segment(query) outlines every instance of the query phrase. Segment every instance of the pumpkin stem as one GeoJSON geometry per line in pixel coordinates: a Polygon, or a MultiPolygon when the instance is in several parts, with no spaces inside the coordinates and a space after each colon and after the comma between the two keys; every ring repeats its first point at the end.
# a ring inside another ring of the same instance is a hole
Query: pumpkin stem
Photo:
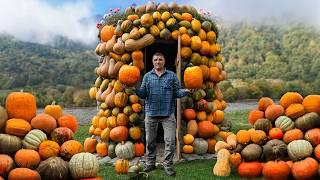
{"type": "Polygon", "coordinates": [[[55,102],[57,101],[53,100],[51,105],[55,105],[57,103],[55,102]]]}
{"type": "Polygon", "coordinates": [[[20,89],[20,92],[24,92],[24,90],[22,89],[20,89]]]}

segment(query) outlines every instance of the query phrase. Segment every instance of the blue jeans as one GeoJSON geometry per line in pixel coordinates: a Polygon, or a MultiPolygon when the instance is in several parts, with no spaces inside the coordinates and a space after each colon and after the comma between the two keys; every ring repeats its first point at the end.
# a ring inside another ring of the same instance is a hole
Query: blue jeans
{"type": "Polygon", "coordinates": [[[156,139],[157,135],[158,123],[162,123],[163,128],[164,132],[165,150],[164,156],[165,156],[163,164],[164,168],[171,168],[173,165],[173,158],[175,153],[175,149],[176,121],[175,116],[176,115],[172,114],[168,117],[163,118],[159,118],[151,117],[146,115],[145,120],[146,143],[146,154],[147,158],[146,165],[149,166],[154,166],[156,161],[156,139]]]}

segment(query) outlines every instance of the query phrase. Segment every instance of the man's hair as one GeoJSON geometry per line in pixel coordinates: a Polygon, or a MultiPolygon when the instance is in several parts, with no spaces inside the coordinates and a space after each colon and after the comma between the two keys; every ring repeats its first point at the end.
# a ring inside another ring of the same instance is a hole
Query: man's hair
{"type": "Polygon", "coordinates": [[[154,54],[153,55],[152,59],[156,56],[160,56],[164,58],[165,61],[165,57],[163,53],[158,52],[154,54]]]}

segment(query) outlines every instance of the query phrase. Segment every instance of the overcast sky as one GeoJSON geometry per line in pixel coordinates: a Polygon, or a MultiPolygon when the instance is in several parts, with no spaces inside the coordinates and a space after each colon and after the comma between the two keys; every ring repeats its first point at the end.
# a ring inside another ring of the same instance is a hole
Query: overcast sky
{"type": "MultiPolygon", "coordinates": [[[[50,42],[55,35],[65,36],[73,40],[85,43],[91,43],[96,41],[97,30],[95,27],[96,22],[80,23],[80,20],[99,14],[103,15],[111,8],[119,7],[123,9],[133,3],[139,5],[148,3],[148,0],[140,0],[134,1],[120,0],[116,1],[112,0],[37,0],[0,0],[0,32],[11,34],[21,40],[44,43],[50,42]]],[[[211,12],[221,23],[226,22],[238,22],[242,21],[251,22],[262,22],[266,19],[274,18],[281,22],[291,21],[298,22],[305,22],[320,28],[320,0],[228,0],[190,0],[184,1],[178,0],[174,2],[189,4],[199,8],[203,8],[211,12]]],[[[158,0],[154,2],[162,2],[158,0]]],[[[170,3],[170,0],[165,1],[170,3]]]]}

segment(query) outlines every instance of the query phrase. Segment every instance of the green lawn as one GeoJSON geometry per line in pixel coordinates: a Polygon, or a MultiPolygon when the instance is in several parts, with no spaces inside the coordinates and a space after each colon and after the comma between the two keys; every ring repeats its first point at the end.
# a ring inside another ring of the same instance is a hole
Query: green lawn
{"type": "MultiPolygon", "coordinates": [[[[175,165],[175,167],[177,174],[175,178],[170,178],[165,175],[163,169],[157,169],[149,174],[149,179],[179,179],[183,180],[196,179],[237,179],[243,179],[238,177],[235,169],[232,169],[231,175],[227,178],[217,177],[213,175],[212,170],[216,160],[195,160],[197,161],[192,161],[179,163],[175,165]]],[[[247,119],[249,111],[239,111],[235,112],[226,113],[226,118],[231,119],[232,121],[232,132],[236,132],[240,129],[249,129],[250,127],[247,119]]],[[[99,176],[101,176],[105,179],[110,179],[114,180],[121,179],[128,179],[128,175],[116,175],[113,166],[109,165],[104,166],[100,167],[99,176]]],[[[76,135],[76,139],[83,143],[84,139],[89,136],[88,131],[90,125],[81,125],[76,135]]]]}

